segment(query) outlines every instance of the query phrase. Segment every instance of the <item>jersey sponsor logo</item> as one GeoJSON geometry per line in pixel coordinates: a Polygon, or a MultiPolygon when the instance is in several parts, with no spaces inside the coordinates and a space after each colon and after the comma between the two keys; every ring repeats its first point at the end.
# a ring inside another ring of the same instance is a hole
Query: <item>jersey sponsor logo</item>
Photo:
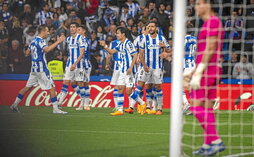
{"type": "Polygon", "coordinates": [[[160,46],[155,44],[149,44],[147,47],[147,48],[152,49],[156,49],[160,48],[160,46]]]}
{"type": "Polygon", "coordinates": [[[69,48],[78,48],[78,45],[76,44],[69,44],[69,48]]]}

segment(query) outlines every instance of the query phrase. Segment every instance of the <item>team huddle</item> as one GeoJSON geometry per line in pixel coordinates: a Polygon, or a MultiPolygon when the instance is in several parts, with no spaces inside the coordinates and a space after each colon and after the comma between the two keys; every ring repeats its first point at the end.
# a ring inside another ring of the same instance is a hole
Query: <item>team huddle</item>
{"type": "MultiPolygon", "coordinates": [[[[163,98],[162,88],[163,76],[163,59],[171,54],[171,48],[163,35],[157,33],[158,29],[157,23],[151,22],[142,27],[142,33],[135,39],[133,43],[127,38],[127,29],[123,27],[117,27],[117,40],[112,41],[108,46],[105,41],[100,41],[100,45],[108,52],[105,69],[110,67],[109,63],[112,57],[115,65],[112,77],[111,84],[114,88],[113,97],[115,106],[114,111],[111,115],[123,115],[123,113],[134,113],[134,106],[138,102],[137,111],[142,115],[146,113],[160,115],[162,114],[163,98]],[[129,105],[128,109],[123,110],[124,98],[124,90],[129,98],[129,105]],[[146,91],[146,101],[143,100],[144,87],[146,91]]],[[[26,85],[19,93],[11,107],[12,111],[18,111],[18,105],[26,93],[33,87],[39,84],[42,90],[49,90],[51,101],[53,105],[53,113],[58,114],[66,114],[67,112],[62,111],[62,105],[67,94],[69,85],[74,89],[81,99],[79,107],[75,110],[90,110],[89,102],[90,98],[90,90],[89,85],[91,69],[91,63],[89,59],[90,53],[90,39],[86,37],[86,27],[75,22],[70,24],[70,32],[71,36],[67,37],[62,36],[53,44],[48,47],[44,40],[49,34],[47,26],[39,26],[38,30],[39,34],[30,44],[26,51],[26,55],[31,55],[32,59],[32,65],[30,75],[26,85]],[[45,54],[53,49],[64,40],[67,40],[69,56],[66,64],[62,87],[57,100],[55,86],[50,73],[47,67],[47,62],[45,58],[45,54]]],[[[194,58],[196,47],[196,38],[190,35],[186,35],[185,40],[185,47],[186,53],[184,59],[184,71],[188,71],[195,66],[194,58]]],[[[184,103],[183,109],[186,113],[190,107],[184,91],[183,97],[184,103]]]]}

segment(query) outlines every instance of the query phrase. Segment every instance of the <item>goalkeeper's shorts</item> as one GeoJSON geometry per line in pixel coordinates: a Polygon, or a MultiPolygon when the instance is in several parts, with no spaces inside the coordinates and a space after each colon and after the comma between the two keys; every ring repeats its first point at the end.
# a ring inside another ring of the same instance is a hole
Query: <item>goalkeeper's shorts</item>
{"type": "Polygon", "coordinates": [[[216,92],[217,92],[216,90],[218,82],[218,78],[204,77],[201,80],[201,88],[196,90],[191,90],[190,97],[190,99],[194,99],[203,101],[208,99],[209,100],[214,100],[216,97],[216,92]]]}

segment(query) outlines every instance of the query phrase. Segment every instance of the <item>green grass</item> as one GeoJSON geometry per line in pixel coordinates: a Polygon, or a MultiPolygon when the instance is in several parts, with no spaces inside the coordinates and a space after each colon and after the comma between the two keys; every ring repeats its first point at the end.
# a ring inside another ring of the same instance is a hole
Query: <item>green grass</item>
{"type": "MultiPolygon", "coordinates": [[[[169,111],[165,110],[164,115],[160,116],[151,115],[127,114],[115,117],[109,115],[112,109],[106,108],[94,108],[90,111],[75,111],[74,108],[63,108],[70,113],[66,115],[53,115],[50,107],[20,107],[21,113],[12,113],[7,106],[0,106],[0,156],[3,157],[17,156],[22,157],[75,157],[153,157],[168,156],[169,138],[169,111]]],[[[230,128],[230,133],[237,135],[241,133],[246,135],[250,135],[254,134],[254,129],[253,125],[239,126],[233,124],[243,119],[249,124],[253,123],[254,117],[253,113],[249,112],[236,112],[231,116],[225,112],[219,111],[217,116],[220,126],[219,132],[222,133],[223,139],[228,147],[226,151],[219,154],[218,156],[237,153],[250,152],[254,152],[254,137],[243,137],[237,136],[233,138],[228,137],[230,128]],[[241,149],[245,151],[242,151],[237,147],[241,144],[247,147],[241,149]],[[228,127],[228,121],[232,121],[232,127],[228,127]]],[[[202,136],[184,136],[183,140],[185,145],[183,149],[186,154],[190,155],[193,150],[199,147],[202,143],[202,136]]],[[[187,123],[184,127],[184,133],[191,133],[193,129],[197,135],[202,135],[202,131],[199,125],[192,125],[197,121],[191,115],[185,117],[187,123]]]]}

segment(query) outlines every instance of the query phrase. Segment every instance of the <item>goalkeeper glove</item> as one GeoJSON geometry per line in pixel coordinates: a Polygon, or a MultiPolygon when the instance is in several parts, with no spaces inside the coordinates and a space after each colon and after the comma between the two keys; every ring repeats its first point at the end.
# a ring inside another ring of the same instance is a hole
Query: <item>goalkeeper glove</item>
{"type": "Polygon", "coordinates": [[[200,63],[197,68],[194,74],[193,75],[191,80],[190,83],[191,88],[195,90],[198,89],[200,89],[200,86],[202,75],[207,66],[208,65],[204,63],[200,63]]]}

